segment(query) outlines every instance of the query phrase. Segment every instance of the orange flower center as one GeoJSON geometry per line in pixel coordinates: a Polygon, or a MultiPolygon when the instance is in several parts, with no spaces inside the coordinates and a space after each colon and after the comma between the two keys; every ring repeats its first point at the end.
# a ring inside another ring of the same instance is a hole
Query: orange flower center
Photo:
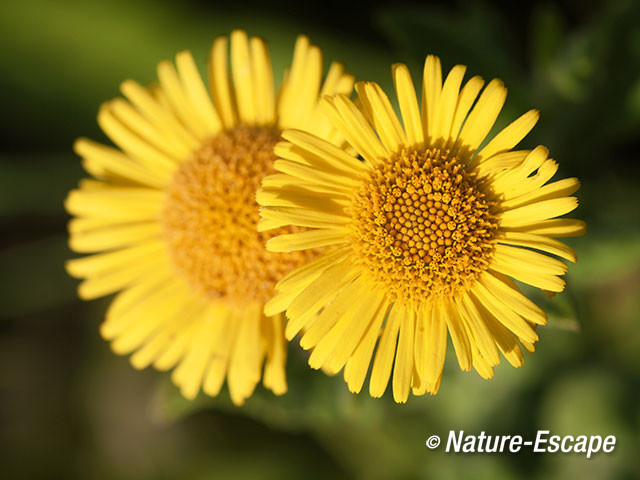
{"type": "Polygon", "coordinates": [[[408,302],[419,302],[429,295],[453,295],[476,277],[487,266],[489,257],[493,251],[498,222],[492,213],[493,207],[473,173],[468,173],[458,159],[447,150],[432,148],[422,151],[402,150],[372,170],[352,199],[351,210],[353,221],[352,237],[359,260],[369,274],[388,291],[393,299],[408,302]]]}
{"type": "Polygon", "coordinates": [[[265,242],[273,236],[293,232],[290,227],[259,233],[256,229],[259,217],[255,195],[263,177],[274,172],[273,165],[276,158],[272,149],[281,136],[274,128],[241,126],[222,132],[205,142],[177,171],[167,189],[161,221],[170,256],[175,266],[195,289],[212,298],[222,298],[230,304],[241,307],[254,302],[264,303],[273,296],[275,283],[292,269],[305,262],[312,256],[313,252],[297,252],[289,254],[267,252],[265,242]]]}

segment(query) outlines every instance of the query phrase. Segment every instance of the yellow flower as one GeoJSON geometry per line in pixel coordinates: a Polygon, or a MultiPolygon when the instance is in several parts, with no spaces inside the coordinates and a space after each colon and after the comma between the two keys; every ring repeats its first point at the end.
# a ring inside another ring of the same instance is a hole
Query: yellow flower
{"type": "Polygon", "coordinates": [[[575,262],[575,251],[554,238],[584,234],[586,225],[580,220],[556,218],[576,209],[577,199],[571,196],[580,186],[575,177],[547,184],[558,168],[543,146],[530,150],[512,150],[534,126],[539,116],[535,110],[525,113],[480,148],[496,120],[507,96],[501,81],[493,79],[478,97],[484,81],[474,76],[461,87],[466,67],[454,66],[443,84],[439,58],[428,56],[424,68],[421,108],[407,66],[396,64],[393,69],[402,125],[384,91],[375,83],[357,83],[358,104],[341,94],[321,100],[329,119],[356,152],[354,156],[318,136],[294,129],[283,132],[286,141],[275,145],[277,174],[265,178],[257,202],[262,204],[260,230],[283,225],[306,227],[312,230],[275,236],[266,243],[272,252],[304,251],[309,248],[326,247],[324,254],[289,273],[277,285],[278,294],[264,308],[267,315],[287,310],[286,338],[291,339],[302,330],[300,345],[311,350],[309,365],[335,374],[344,367],[344,377],[352,393],[361,391],[377,343],[368,391],[376,398],[384,393],[393,369],[393,397],[398,402],[405,402],[411,389],[416,396],[439,391],[449,335],[460,366],[465,371],[473,368],[486,379],[500,361],[499,350],[515,368],[523,364],[522,348],[532,353],[537,339],[536,326],[546,323],[545,312],[524,296],[511,278],[553,293],[563,291],[566,265],[556,257],[575,262]]]}
{"type": "MultiPolygon", "coordinates": [[[[286,354],[282,314],[263,316],[263,304],[275,294],[275,281],[314,256],[315,252],[301,252],[297,257],[267,252],[263,244],[270,236],[256,231],[259,210],[254,197],[263,175],[273,172],[273,149],[282,129],[293,127],[339,141],[318,104],[319,94],[350,93],[354,82],[339,63],[332,64],[323,84],[321,51],[303,36],[297,39],[292,64],[277,95],[274,89],[273,73],[266,43],[257,37],[249,39],[244,31],[234,31],[230,38],[231,76],[227,56],[227,36],[215,39],[209,61],[209,89],[205,86],[189,51],[177,54],[177,71],[168,60],[158,66],[159,86],[146,88],[127,80],[120,87],[127,100],[116,99],[103,105],[98,114],[98,124],[119,150],[84,139],[77,140],[74,150],[83,157],[83,166],[95,179],[86,179],[67,196],[66,209],[74,217],[69,224],[71,248],[77,252],[95,254],[67,262],[68,273],[85,280],[79,286],[79,296],[87,300],[119,291],[109,307],[101,331],[117,354],[132,353],[131,362],[136,369],[151,365],[161,370],[173,369],[172,378],[186,398],[194,398],[201,388],[212,397],[218,394],[226,377],[232,401],[238,405],[251,395],[264,370],[263,384],[277,394],[286,392],[285,364],[286,354]]],[[[279,233],[300,231],[297,227],[279,229],[279,233]]]]}

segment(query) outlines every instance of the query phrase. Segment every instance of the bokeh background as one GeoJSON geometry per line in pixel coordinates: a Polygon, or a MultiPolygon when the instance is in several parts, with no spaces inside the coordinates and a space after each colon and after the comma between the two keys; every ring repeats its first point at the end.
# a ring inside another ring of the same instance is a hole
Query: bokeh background
{"type": "Polygon", "coordinates": [[[273,479],[326,478],[640,479],[640,207],[640,1],[494,4],[480,1],[414,5],[380,1],[360,10],[342,3],[270,2],[139,1],[25,0],[0,4],[0,435],[0,478],[159,479],[250,478],[273,479]],[[216,400],[201,396],[191,404],[182,399],[165,374],[133,371],[126,358],[113,355],[97,331],[108,300],[85,303],[75,299],[76,282],[65,275],[63,261],[73,255],[67,250],[63,198],[84,174],[70,147],[78,135],[104,140],[94,120],[100,102],[117,95],[121,80],[153,81],[157,62],[190,48],[203,69],[212,38],[240,27],[269,39],[277,78],[289,60],[295,36],[304,31],[323,49],[326,59],[341,59],[359,79],[376,80],[389,90],[391,62],[408,62],[417,80],[426,53],[439,54],[446,70],[458,63],[468,64],[468,73],[503,78],[509,89],[502,126],[529,108],[540,108],[542,119],[524,146],[547,145],[562,167],[558,176],[578,176],[583,182],[577,216],[588,221],[588,236],[570,241],[580,260],[569,268],[567,291],[551,300],[539,298],[550,316],[549,326],[540,329],[538,353],[527,356],[524,368],[513,369],[503,361],[491,382],[458,370],[455,360],[447,362],[442,389],[436,397],[410,398],[407,405],[394,405],[390,394],[379,400],[350,394],[341,378],[330,378],[306,368],[306,353],[290,348],[288,395],[278,399],[260,387],[243,409],[231,406],[226,391],[216,400]],[[457,455],[425,449],[425,439],[434,433],[445,437],[450,429],[534,437],[538,428],[558,434],[617,435],[616,452],[587,459],[577,454],[457,455]]]}

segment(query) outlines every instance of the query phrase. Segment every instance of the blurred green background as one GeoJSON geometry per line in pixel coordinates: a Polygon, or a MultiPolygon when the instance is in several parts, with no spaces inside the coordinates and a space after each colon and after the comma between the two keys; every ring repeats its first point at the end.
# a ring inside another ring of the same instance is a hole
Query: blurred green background
{"type": "Polygon", "coordinates": [[[640,294],[640,1],[509,4],[466,2],[415,5],[375,1],[368,10],[350,10],[345,2],[301,6],[301,2],[238,2],[232,9],[225,3],[109,0],[104,2],[23,0],[0,4],[0,114],[2,146],[0,153],[0,476],[4,478],[159,479],[200,478],[366,478],[511,479],[640,478],[640,294]],[[192,404],[181,399],[165,374],[133,371],[125,357],[116,357],[99,337],[98,326],[108,300],[83,303],[75,298],[76,282],[66,276],[62,263],[68,256],[62,199],[83,174],[70,146],[78,135],[104,140],[94,120],[100,102],[117,95],[119,82],[129,77],[144,83],[154,80],[156,63],[182,49],[192,49],[202,68],[213,37],[240,26],[269,39],[277,78],[289,60],[296,34],[307,32],[328,58],[342,60],[359,79],[376,80],[389,90],[391,62],[408,62],[417,78],[426,53],[439,54],[446,70],[458,62],[469,65],[468,73],[503,78],[509,89],[502,126],[529,108],[540,108],[542,119],[524,146],[547,145],[562,167],[558,176],[578,176],[583,182],[577,216],[588,221],[589,235],[569,242],[578,250],[579,262],[569,268],[567,291],[552,300],[538,298],[552,318],[542,330],[537,354],[527,356],[524,367],[516,370],[502,362],[491,382],[460,371],[450,355],[439,395],[410,399],[406,406],[395,405],[389,393],[380,400],[350,394],[341,378],[330,378],[306,368],[305,354],[292,347],[288,367],[290,392],[278,399],[260,387],[244,408],[231,407],[226,391],[216,400],[200,397],[192,404]],[[617,435],[616,452],[587,459],[577,454],[457,455],[425,449],[425,439],[434,434],[445,437],[450,429],[534,437],[539,428],[558,434],[617,435]]]}

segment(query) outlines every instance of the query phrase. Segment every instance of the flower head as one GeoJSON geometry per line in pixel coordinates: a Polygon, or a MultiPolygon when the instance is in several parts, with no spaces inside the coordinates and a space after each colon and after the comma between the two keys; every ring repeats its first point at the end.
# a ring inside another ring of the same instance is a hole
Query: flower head
{"type": "Polygon", "coordinates": [[[429,55],[425,63],[420,107],[407,66],[394,64],[393,75],[402,123],[396,114],[388,97],[376,83],[357,83],[358,104],[341,94],[322,100],[326,114],[356,154],[333,146],[327,139],[294,129],[283,132],[286,141],[275,145],[277,174],[265,178],[257,199],[262,206],[260,229],[286,225],[305,227],[310,230],[282,234],[267,241],[267,249],[276,252],[297,252],[324,246],[326,252],[289,273],[275,286],[280,294],[265,305],[268,315],[287,310],[286,338],[291,339],[301,331],[301,347],[312,350],[309,365],[335,374],[344,367],[344,377],[351,391],[360,392],[373,357],[369,390],[374,398],[383,395],[393,371],[393,395],[396,401],[405,403],[411,389],[416,396],[439,391],[449,336],[462,370],[474,368],[485,378],[491,377],[502,353],[515,368],[523,364],[522,348],[533,353],[537,339],[536,326],[546,323],[546,314],[523,294],[513,279],[552,292],[563,291],[566,266],[559,258],[576,261],[573,250],[555,238],[581,235],[586,225],[578,220],[557,218],[577,208],[578,179],[571,178],[548,183],[558,168],[543,146],[530,150],[511,150],[526,136],[538,120],[538,112],[530,110],[486,142],[505,101],[507,91],[500,80],[492,80],[481,93],[484,81],[476,76],[463,83],[465,66],[455,66],[443,81],[439,58],[429,55]]]}
{"type": "MultiPolygon", "coordinates": [[[[130,80],[121,86],[125,99],[116,99],[101,106],[97,122],[118,148],[109,147],[82,138],[74,144],[86,170],[95,178],[86,180],[66,198],[66,208],[74,217],[69,224],[71,249],[92,255],[67,262],[69,274],[83,279],[78,292],[85,300],[119,292],[108,309],[101,332],[118,354],[132,353],[131,362],[137,369],[152,365],[161,370],[173,369],[172,378],[187,398],[194,398],[201,388],[209,395],[217,395],[226,377],[233,403],[240,404],[250,396],[262,376],[264,385],[278,395],[286,391],[285,365],[286,353],[282,314],[263,315],[263,304],[275,294],[274,283],[293,268],[315,257],[317,252],[309,250],[292,256],[268,252],[263,245],[271,233],[257,233],[258,209],[254,196],[263,176],[274,171],[274,147],[283,128],[296,128],[338,141],[338,137],[318,105],[319,94],[350,93],[354,80],[335,62],[322,83],[322,53],[302,35],[296,43],[293,61],[277,94],[266,42],[236,30],[231,36],[229,76],[227,37],[215,39],[209,61],[209,86],[205,86],[189,51],[177,54],[177,69],[167,60],[158,66],[159,86],[145,88],[130,80]]],[[[304,229],[284,226],[275,233],[296,233],[304,229]]]]}

